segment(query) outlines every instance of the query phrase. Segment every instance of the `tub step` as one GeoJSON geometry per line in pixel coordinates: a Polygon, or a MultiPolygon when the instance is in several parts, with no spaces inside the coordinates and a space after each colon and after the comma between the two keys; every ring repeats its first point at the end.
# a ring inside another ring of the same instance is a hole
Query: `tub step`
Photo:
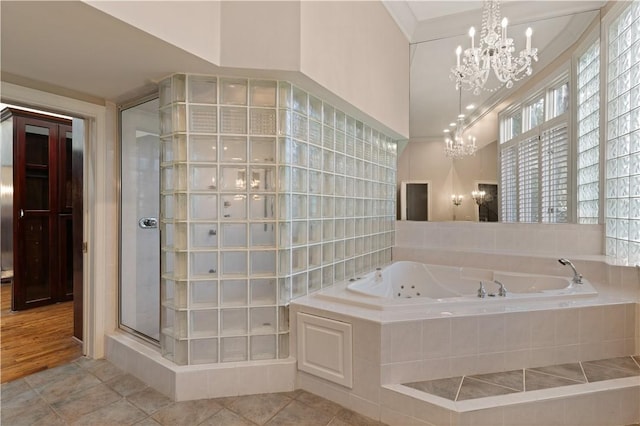
{"type": "Polygon", "coordinates": [[[383,386],[382,399],[382,421],[389,424],[484,425],[510,425],[515,424],[538,425],[626,425],[640,423],[640,357],[636,356],[534,368],[504,372],[383,386]]]}

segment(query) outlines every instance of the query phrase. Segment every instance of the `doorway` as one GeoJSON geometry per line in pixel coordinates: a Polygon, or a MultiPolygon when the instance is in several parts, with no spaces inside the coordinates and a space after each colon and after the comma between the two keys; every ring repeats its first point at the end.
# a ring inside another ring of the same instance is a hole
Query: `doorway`
{"type": "Polygon", "coordinates": [[[0,195],[2,288],[2,382],[10,380],[72,360],[82,355],[83,321],[83,170],[84,120],[11,105],[0,104],[2,139],[0,155],[2,191],[0,195]]]}
{"type": "MultiPolygon", "coordinates": [[[[122,185],[120,191],[120,327],[147,340],[157,344],[160,338],[160,166],[160,136],[159,100],[155,94],[151,99],[144,99],[122,107],[120,111],[120,168],[122,185]]],[[[161,142],[170,145],[175,142],[170,139],[161,142]]],[[[163,237],[168,241],[174,236],[167,235],[163,237]]]]}
{"type": "Polygon", "coordinates": [[[485,195],[482,203],[478,205],[478,221],[483,222],[498,222],[498,184],[494,182],[492,183],[477,183],[478,191],[483,191],[485,195]]]}
{"type": "Polygon", "coordinates": [[[401,216],[401,220],[418,221],[426,221],[430,220],[431,199],[430,192],[430,181],[403,181],[401,184],[401,195],[400,200],[401,216]]]}

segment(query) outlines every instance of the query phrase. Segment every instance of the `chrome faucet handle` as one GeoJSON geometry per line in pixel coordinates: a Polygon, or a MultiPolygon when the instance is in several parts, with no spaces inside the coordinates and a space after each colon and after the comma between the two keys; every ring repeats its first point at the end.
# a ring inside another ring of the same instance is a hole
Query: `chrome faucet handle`
{"type": "Polygon", "coordinates": [[[494,283],[500,286],[499,287],[498,295],[502,297],[506,297],[507,293],[507,289],[505,287],[500,281],[496,280],[494,280],[494,283]]]}
{"type": "Polygon", "coordinates": [[[480,298],[484,298],[485,297],[487,293],[482,281],[480,281],[480,286],[477,292],[477,296],[480,298]]]}

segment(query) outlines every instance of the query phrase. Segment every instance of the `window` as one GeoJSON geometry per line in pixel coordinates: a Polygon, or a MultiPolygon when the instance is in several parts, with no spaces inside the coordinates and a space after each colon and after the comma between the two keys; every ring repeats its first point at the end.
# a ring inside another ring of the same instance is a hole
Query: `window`
{"type": "Polygon", "coordinates": [[[511,146],[500,150],[501,178],[501,182],[500,186],[501,190],[501,217],[503,222],[517,222],[517,183],[514,178],[517,173],[517,146],[511,146]]]}
{"type": "Polygon", "coordinates": [[[502,124],[502,135],[501,140],[502,142],[510,140],[515,137],[522,133],[522,113],[521,109],[519,109],[511,115],[503,119],[502,124]]]}
{"type": "Polygon", "coordinates": [[[542,176],[541,182],[542,194],[542,222],[551,223],[564,223],[568,222],[568,208],[569,200],[568,196],[569,156],[569,149],[568,126],[566,122],[543,132],[541,140],[541,150],[542,156],[541,160],[542,168],[541,172],[542,176]]]}
{"type": "Polygon", "coordinates": [[[541,124],[544,120],[544,100],[542,97],[525,106],[524,111],[525,122],[524,123],[524,131],[527,131],[533,129],[541,124]]]}
{"type": "Polygon", "coordinates": [[[600,85],[600,40],[596,39],[578,59],[577,70],[577,202],[577,217],[578,223],[587,224],[597,224],[599,219],[599,210],[600,138],[599,124],[600,116],[600,97],[599,93],[600,85]]]}
{"type": "Polygon", "coordinates": [[[569,86],[568,82],[564,82],[564,83],[557,87],[550,90],[549,93],[549,119],[554,118],[568,111],[569,101],[569,86]]]}
{"type": "Polygon", "coordinates": [[[631,264],[640,263],[640,2],[632,2],[608,27],[607,100],[606,177],[606,254],[627,261],[631,264]]]}
{"type": "Polygon", "coordinates": [[[569,97],[569,85],[567,75],[556,80],[532,97],[529,101],[510,109],[501,120],[500,168],[501,186],[501,221],[506,222],[530,222],[563,223],[570,221],[569,177],[570,173],[569,161],[570,155],[568,115],[569,97]],[[517,124],[521,124],[521,132],[515,131],[517,124]]]}

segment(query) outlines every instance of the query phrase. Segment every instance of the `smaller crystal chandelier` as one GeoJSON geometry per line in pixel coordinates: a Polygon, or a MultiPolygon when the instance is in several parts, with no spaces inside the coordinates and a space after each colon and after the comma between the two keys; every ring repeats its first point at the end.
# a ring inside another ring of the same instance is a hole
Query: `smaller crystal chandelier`
{"type": "Polygon", "coordinates": [[[485,0],[483,7],[482,29],[478,46],[475,46],[475,27],[470,27],[469,34],[471,41],[471,47],[462,51],[461,45],[456,49],[457,65],[451,69],[452,73],[451,77],[456,83],[456,88],[463,88],[467,90],[472,90],[475,95],[479,95],[481,90],[494,91],[500,88],[503,84],[508,88],[514,87],[512,83],[532,74],[531,62],[537,60],[537,48],[531,48],[531,28],[526,29],[526,47],[517,56],[513,56],[515,49],[513,39],[507,37],[507,30],[508,22],[507,18],[500,19],[499,0],[485,0]],[[490,89],[484,86],[492,70],[500,83],[498,86],[490,89]]]}
{"type": "Polygon", "coordinates": [[[445,129],[445,155],[450,158],[457,159],[476,154],[477,149],[475,136],[468,135],[465,141],[464,128],[464,120],[465,116],[462,112],[461,91],[459,88],[459,114],[455,123],[451,123],[455,125],[453,132],[449,129],[445,129]]]}

